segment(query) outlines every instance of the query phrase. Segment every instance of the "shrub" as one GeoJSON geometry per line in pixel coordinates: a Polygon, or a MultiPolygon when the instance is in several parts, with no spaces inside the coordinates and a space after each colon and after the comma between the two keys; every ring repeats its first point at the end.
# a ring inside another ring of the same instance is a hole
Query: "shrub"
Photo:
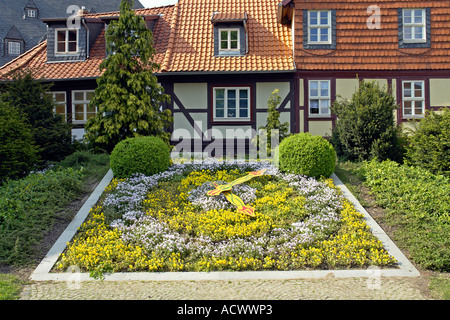
{"type": "Polygon", "coordinates": [[[436,174],[450,175],[450,108],[444,108],[442,115],[435,112],[427,112],[425,119],[421,120],[416,130],[412,132],[408,139],[408,144],[406,150],[406,163],[427,169],[436,174]]]}
{"type": "Polygon", "coordinates": [[[319,136],[314,136],[309,133],[300,133],[288,137],[281,142],[279,148],[279,163],[281,171],[304,175],[315,178],[324,177],[328,177],[334,172],[336,160],[336,155],[333,146],[326,140],[319,136]]]}
{"type": "Polygon", "coordinates": [[[400,131],[394,122],[394,112],[397,108],[394,97],[391,93],[384,90],[375,82],[369,82],[363,81],[358,90],[353,95],[351,100],[341,100],[334,103],[332,110],[337,116],[336,126],[333,130],[333,136],[332,141],[340,159],[353,161],[358,160],[368,160],[373,158],[377,158],[382,161],[388,159],[401,162],[403,158],[403,152],[400,131]]]}
{"type": "Polygon", "coordinates": [[[37,150],[33,142],[33,138],[30,127],[25,122],[23,118],[16,109],[9,106],[0,101],[0,184],[7,179],[14,179],[23,177],[30,172],[37,158],[37,150]]]}
{"type": "Polygon", "coordinates": [[[129,138],[118,143],[111,154],[111,168],[115,176],[119,178],[125,178],[137,173],[141,173],[145,175],[152,175],[167,170],[170,165],[170,150],[163,140],[157,137],[151,136],[147,137],[143,137],[129,138]]]}
{"type": "Polygon", "coordinates": [[[398,230],[395,234],[396,239],[404,243],[414,260],[425,268],[442,270],[446,271],[450,270],[450,239],[448,235],[450,231],[450,179],[441,175],[434,175],[422,168],[403,165],[390,161],[378,162],[373,160],[364,164],[363,169],[367,185],[375,196],[378,204],[390,210],[387,216],[387,221],[391,224],[395,225],[398,230]]]}

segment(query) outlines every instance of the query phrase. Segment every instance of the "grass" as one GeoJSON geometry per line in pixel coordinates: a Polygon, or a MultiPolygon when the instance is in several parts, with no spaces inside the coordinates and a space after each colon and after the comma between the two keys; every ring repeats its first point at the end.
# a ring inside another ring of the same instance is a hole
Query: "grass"
{"type": "Polygon", "coordinates": [[[16,300],[19,298],[22,287],[24,285],[24,281],[22,280],[18,277],[13,275],[5,274],[0,274],[0,300],[16,300]]]}
{"type": "MultiPolygon", "coordinates": [[[[399,247],[409,250],[416,250],[416,248],[411,246],[428,246],[424,242],[426,238],[418,236],[417,232],[418,228],[424,229],[428,228],[427,219],[422,219],[419,226],[416,219],[404,219],[410,213],[406,212],[398,212],[394,214],[389,207],[381,218],[383,223],[385,223],[395,230],[390,236],[394,239],[399,247]],[[417,239],[413,243],[411,239],[417,239]]],[[[362,169],[363,163],[340,162],[336,168],[335,173],[360,202],[364,207],[369,208],[378,206],[375,200],[371,200],[366,194],[371,190],[364,185],[365,177],[362,169]]],[[[430,283],[429,288],[435,298],[447,300],[450,299],[450,280],[448,273],[437,270],[430,278],[430,283]]],[[[425,265],[420,261],[416,261],[412,258],[414,262],[418,263],[422,268],[427,269],[427,265],[425,265]]]]}

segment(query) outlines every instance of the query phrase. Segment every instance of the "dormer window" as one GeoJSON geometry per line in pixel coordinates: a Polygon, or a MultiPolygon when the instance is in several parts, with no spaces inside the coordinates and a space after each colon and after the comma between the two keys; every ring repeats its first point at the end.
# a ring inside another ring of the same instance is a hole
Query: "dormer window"
{"type": "Polygon", "coordinates": [[[304,49],[328,49],[332,50],[336,49],[336,10],[303,10],[303,45],[304,49]]]}
{"type": "Polygon", "coordinates": [[[240,31],[241,30],[237,29],[219,28],[220,42],[220,51],[224,52],[229,51],[239,51],[239,37],[240,31]]]}
{"type": "Polygon", "coordinates": [[[55,29],[55,53],[60,54],[74,54],[78,52],[78,29],[73,30],[69,29],[55,29]]]}
{"type": "Polygon", "coordinates": [[[398,9],[399,47],[402,48],[427,48],[431,46],[431,12],[430,8],[423,9],[413,8],[406,8],[402,9],[398,9]]]}
{"type": "Polygon", "coordinates": [[[37,10],[33,9],[27,9],[27,16],[30,18],[36,18],[37,14],[37,10]]]}
{"type": "Polygon", "coordinates": [[[248,52],[247,43],[247,30],[246,25],[247,17],[247,13],[219,13],[215,12],[211,20],[214,25],[214,56],[237,56],[244,55],[248,52]]]}
{"type": "Polygon", "coordinates": [[[17,41],[8,41],[8,54],[11,55],[20,55],[21,53],[21,42],[17,41]]]}

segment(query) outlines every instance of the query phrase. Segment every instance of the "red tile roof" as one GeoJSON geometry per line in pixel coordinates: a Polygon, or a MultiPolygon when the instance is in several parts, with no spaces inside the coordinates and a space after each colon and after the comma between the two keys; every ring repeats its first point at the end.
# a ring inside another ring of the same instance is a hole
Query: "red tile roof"
{"type": "Polygon", "coordinates": [[[294,0],[296,9],[295,16],[295,61],[300,70],[433,70],[450,69],[450,0],[419,1],[415,0],[379,0],[375,1],[355,0],[338,1],[334,0],[294,0]],[[336,9],[337,46],[335,50],[303,49],[303,13],[304,9],[316,10],[321,9],[336,9]],[[401,49],[398,43],[398,8],[431,8],[431,48],[401,49]],[[381,29],[370,30],[367,26],[367,21],[371,14],[367,12],[368,7],[375,4],[381,9],[381,29]]]}

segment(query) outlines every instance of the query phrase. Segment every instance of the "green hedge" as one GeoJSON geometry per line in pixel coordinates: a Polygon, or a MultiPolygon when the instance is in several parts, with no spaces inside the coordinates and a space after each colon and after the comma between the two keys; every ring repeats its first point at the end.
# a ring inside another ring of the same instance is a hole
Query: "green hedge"
{"type": "Polygon", "coordinates": [[[119,178],[126,178],[136,173],[141,173],[147,175],[152,175],[167,170],[170,165],[170,148],[164,143],[162,139],[154,136],[149,136],[145,137],[128,138],[118,143],[112,152],[110,161],[112,170],[115,176],[119,178]]]}
{"type": "Polygon", "coordinates": [[[282,141],[279,146],[279,165],[281,171],[304,175],[316,178],[325,177],[327,178],[334,172],[336,160],[336,155],[333,146],[326,140],[319,136],[314,136],[309,133],[300,133],[289,136],[282,141]]]}
{"type": "Polygon", "coordinates": [[[440,175],[434,175],[425,169],[403,165],[390,161],[378,162],[374,160],[364,164],[363,169],[365,180],[365,184],[369,186],[378,204],[390,210],[387,221],[400,228],[396,233],[397,238],[406,245],[413,259],[426,268],[450,271],[450,178],[440,175]]]}

